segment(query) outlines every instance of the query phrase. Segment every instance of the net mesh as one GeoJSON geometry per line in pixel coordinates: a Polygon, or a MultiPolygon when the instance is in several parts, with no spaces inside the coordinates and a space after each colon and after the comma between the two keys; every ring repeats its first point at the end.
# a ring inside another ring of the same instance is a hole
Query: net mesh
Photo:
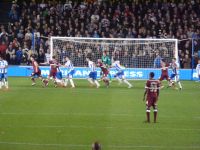
{"type": "Polygon", "coordinates": [[[158,68],[155,63],[156,58],[159,57],[166,60],[169,63],[173,57],[177,57],[175,55],[177,50],[176,45],[177,45],[176,40],[168,39],[163,40],[155,39],[156,40],[150,39],[122,39],[94,39],[84,38],[53,37],[51,40],[51,56],[56,56],[60,63],[63,64],[65,56],[69,56],[75,67],[83,67],[87,66],[85,59],[88,55],[92,56],[92,60],[97,63],[97,59],[101,59],[103,52],[106,52],[108,56],[112,59],[112,58],[116,58],[120,61],[122,65],[128,68],[158,68]]]}

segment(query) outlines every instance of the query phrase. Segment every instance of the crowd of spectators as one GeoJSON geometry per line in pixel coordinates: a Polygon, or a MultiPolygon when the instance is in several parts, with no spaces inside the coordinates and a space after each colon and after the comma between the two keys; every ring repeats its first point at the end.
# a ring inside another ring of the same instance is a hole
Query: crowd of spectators
{"type": "MultiPolygon", "coordinates": [[[[43,62],[49,60],[49,37],[52,36],[87,37],[93,37],[97,38],[101,37],[110,38],[175,38],[179,39],[179,55],[181,68],[191,68],[193,63],[194,66],[199,56],[197,51],[200,50],[200,39],[194,40],[194,55],[191,55],[192,44],[191,37],[200,38],[200,0],[181,0],[178,2],[174,0],[101,0],[69,1],[45,0],[39,1],[31,0],[29,1],[13,1],[8,17],[9,17],[10,21],[7,26],[1,24],[0,43],[0,51],[5,54],[6,58],[10,64],[26,64],[29,56],[34,53],[36,55],[39,62],[43,62]]],[[[138,61],[145,59],[147,55],[137,52],[128,50],[123,52],[123,63],[128,67],[137,67],[138,61]]],[[[73,58],[79,61],[76,62],[84,61],[84,50],[72,51],[73,58]]],[[[162,57],[166,57],[166,55],[158,50],[147,56],[153,60],[162,53],[162,57]]],[[[108,55],[113,55],[113,52],[120,53],[114,49],[108,55]]],[[[61,54],[65,48],[67,52],[67,47],[62,48],[61,54]]],[[[153,61],[151,66],[154,66],[153,61]]]]}

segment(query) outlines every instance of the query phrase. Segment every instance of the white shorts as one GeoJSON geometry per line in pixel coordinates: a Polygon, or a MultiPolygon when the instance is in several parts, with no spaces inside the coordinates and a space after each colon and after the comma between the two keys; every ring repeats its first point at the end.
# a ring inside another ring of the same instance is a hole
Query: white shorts
{"type": "Polygon", "coordinates": [[[198,70],[196,71],[198,76],[200,75],[200,70],[198,70]]]}
{"type": "Polygon", "coordinates": [[[63,80],[59,79],[55,79],[57,83],[63,83],[63,80]]]}

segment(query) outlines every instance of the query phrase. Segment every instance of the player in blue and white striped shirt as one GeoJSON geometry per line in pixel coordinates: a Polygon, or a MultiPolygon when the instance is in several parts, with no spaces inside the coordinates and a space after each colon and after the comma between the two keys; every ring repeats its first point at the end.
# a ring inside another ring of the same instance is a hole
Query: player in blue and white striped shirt
{"type": "Polygon", "coordinates": [[[100,86],[99,82],[97,80],[97,75],[96,66],[94,62],[92,61],[91,60],[88,56],[86,59],[87,63],[88,61],[88,66],[90,71],[88,80],[93,86],[95,84],[98,89],[100,86]]]}
{"type": "Polygon", "coordinates": [[[196,67],[196,71],[198,76],[198,81],[196,82],[200,82],[200,60],[198,60],[198,63],[196,67]]]}
{"type": "MultiPolygon", "coordinates": [[[[178,74],[179,65],[176,61],[176,58],[173,58],[172,61],[171,65],[170,63],[170,67],[172,70],[172,75],[171,73],[170,79],[174,79],[175,82],[178,83],[180,91],[181,89],[182,91],[182,86],[180,81],[179,78],[179,72],[178,74]]],[[[171,86],[172,86],[173,82],[171,81],[172,82],[168,85],[171,86]]]]}
{"type": "Polygon", "coordinates": [[[125,67],[123,67],[120,65],[120,61],[119,60],[115,60],[112,64],[112,67],[116,69],[117,71],[117,72],[114,77],[118,80],[119,84],[121,84],[123,82],[128,85],[128,88],[131,88],[132,86],[125,78],[124,71],[125,67]]]}
{"type": "Polygon", "coordinates": [[[0,56],[0,89],[1,89],[3,85],[7,88],[8,88],[7,72],[8,64],[6,60],[3,60],[2,56],[0,56]]]}
{"type": "Polygon", "coordinates": [[[71,61],[67,55],[65,59],[66,62],[64,66],[65,67],[68,69],[67,78],[65,81],[65,86],[67,86],[68,82],[69,81],[72,87],[72,88],[76,88],[75,87],[74,83],[72,79],[73,78],[73,74],[75,73],[74,67],[71,61]]]}

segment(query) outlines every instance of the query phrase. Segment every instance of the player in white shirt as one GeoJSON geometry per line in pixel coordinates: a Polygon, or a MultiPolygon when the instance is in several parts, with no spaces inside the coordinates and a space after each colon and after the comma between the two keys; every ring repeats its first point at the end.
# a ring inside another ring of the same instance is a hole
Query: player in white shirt
{"type": "Polygon", "coordinates": [[[73,78],[73,74],[75,73],[74,67],[71,61],[67,55],[65,59],[66,62],[64,66],[65,67],[68,69],[67,78],[65,81],[65,84],[63,85],[67,86],[68,82],[69,81],[71,85],[72,88],[76,88],[75,87],[74,83],[72,79],[73,78]]]}
{"type": "Polygon", "coordinates": [[[8,64],[6,60],[3,60],[2,56],[0,56],[0,88],[1,90],[4,85],[8,90],[8,86],[7,73],[8,64]]]}
{"type": "Polygon", "coordinates": [[[198,81],[196,82],[200,82],[200,60],[198,60],[198,63],[196,67],[196,71],[198,76],[198,81]]]}
{"type": "Polygon", "coordinates": [[[172,86],[173,82],[172,80],[173,78],[175,82],[178,83],[180,91],[181,89],[182,91],[182,86],[180,80],[179,79],[179,75],[178,68],[179,70],[179,65],[176,61],[176,58],[174,58],[173,57],[172,62],[170,65],[171,70],[172,68],[172,73],[170,77],[170,81],[171,81],[169,85],[170,86],[172,86]]]}
{"type": "Polygon", "coordinates": [[[127,81],[125,77],[124,72],[125,67],[123,67],[120,65],[120,61],[119,60],[115,60],[112,64],[112,67],[116,69],[117,71],[117,72],[114,77],[118,80],[119,84],[121,84],[123,82],[128,85],[128,88],[132,88],[132,84],[131,84],[127,81]]]}
{"type": "Polygon", "coordinates": [[[97,88],[101,87],[100,86],[99,82],[97,80],[97,75],[96,66],[94,62],[92,61],[91,60],[88,56],[86,59],[87,63],[88,61],[88,66],[90,71],[88,80],[92,85],[96,85],[97,88]]]}

